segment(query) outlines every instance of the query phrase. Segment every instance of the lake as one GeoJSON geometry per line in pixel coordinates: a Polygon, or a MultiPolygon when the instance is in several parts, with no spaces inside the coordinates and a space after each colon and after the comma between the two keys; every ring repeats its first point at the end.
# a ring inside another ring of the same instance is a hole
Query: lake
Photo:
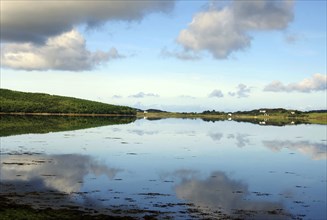
{"type": "Polygon", "coordinates": [[[311,125],[307,124],[280,126],[260,125],[245,122],[225,121],[205,121],[201,119],[163,119],[159,120],[137,119],[66,118],[1,116],[1,180],[0,195],[21,204],[29,204],[36,208],[67,208],[111,215],[126,215],[138,218],[149,216],[160,218],[191,219],[326,219],[326,189],[327,129],[326,125],[311,125]]]}

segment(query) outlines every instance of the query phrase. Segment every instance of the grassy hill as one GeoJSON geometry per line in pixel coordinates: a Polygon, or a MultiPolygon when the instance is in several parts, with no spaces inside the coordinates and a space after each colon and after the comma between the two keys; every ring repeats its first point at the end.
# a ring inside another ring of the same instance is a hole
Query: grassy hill
{"type": "Polygon", "coordinates": [[[109,114],[132,115],[136,115],[136,110],[132,108],[124,106],[119,106],[108,104],[92,101],[69,97],[59,96],[40,93],[31,93],[8,90],[9,89],[0,89],[0,112],[9,113],[20,113],[18,112],[27,113],[68,113],[79,114],[109,114]]]}

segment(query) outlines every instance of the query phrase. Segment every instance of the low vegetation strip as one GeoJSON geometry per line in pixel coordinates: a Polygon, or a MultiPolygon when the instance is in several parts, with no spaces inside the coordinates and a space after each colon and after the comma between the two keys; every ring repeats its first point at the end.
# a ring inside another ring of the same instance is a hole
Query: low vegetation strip
{"type": "Polygon", "coordinates": [[[108,114],[131,115],[136,115],[136,110],[130,107],[124,106],[120,106],[108,104],[76,98],[53,95],[46,94],[40,93],[31,93],[14,91],[6,89],[0,89],[0,112],[5,113],[40,113],[57,114],[61,113],[72,114],[108,114]]]}

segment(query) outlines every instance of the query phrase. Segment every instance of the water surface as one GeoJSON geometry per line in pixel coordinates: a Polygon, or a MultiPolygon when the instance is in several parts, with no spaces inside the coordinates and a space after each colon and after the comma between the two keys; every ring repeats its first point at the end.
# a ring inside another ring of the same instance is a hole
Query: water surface
{"type": "Polygon", "coordinates": [[[141,217],[151,215],[161,218],[166,217],[183,219],[214,218],[267,219],[326,219],[326,161],[327,157],[326,142],[326,125],[297,125],[280,127],[272,126],[261,126],[244,122],[222,121],[210,122],[199,119],[174,119],[152,120],[141,119],[112,123],[107,122],[81,127],[85,129],[54,132],[46,133],[42,132],[21,131],[11,134],[22,134],[9,136],[8,132],[1,139],[1,182],[0,195],[23,204],[30,204],[38,208],[54,207],[61,208],[66,207],[100,213],[141,217]]]}

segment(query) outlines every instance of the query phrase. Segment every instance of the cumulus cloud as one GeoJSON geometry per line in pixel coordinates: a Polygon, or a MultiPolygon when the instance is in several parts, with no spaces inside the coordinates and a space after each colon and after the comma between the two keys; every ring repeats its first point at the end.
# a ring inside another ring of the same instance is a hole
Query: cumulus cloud
{"type": "Polygon", "coordinates": [[[127,97],[134,98],[138,98],[153,97],[159,97],[159,96],[158,94],[150,93],[139,92],[139,93],[132,95],[131,95],[127,97]]]}
{"type": "Polygon", "coordinates": [[[287,33],[284,37],[285,42],[291,44],[293,44],[300,40],[300,39],[303,37],[298,34],[294,33],[287,33]]]}
{"type": "Polygon", "coordinates": [[[198,60],[201,58],[198,55],[189,51],[170,51],[165,48],[161,50],[160,55],[161,57],[166,58],[173,57],[177,58],[181,60],[198,60]]]}
{"type": "Polygon", "coordinates": [[[113,95],[112,98],[117,99],[124,98],[120,95],[113,95]]]}
{"type": "Polygon", "coordinates": [[[277,92],[294,92],[294,91],[307,93],[317,91],[323,91],[327,89],[327,76],[326,74],[322,74],[316,73],[318,74],[314,74],[311,78],[305,79],[297,83],[292,83],[285,85],[282,82],[278,81],[274,81],[264,87],[264,91],[277,92]]]}
{"type": "Polygon", "coordinates": [[[240,83],[242,84],[239,84],[236,88],[238,89],[234,92],[229,92],[227,93],[231,96],[233,96],[237,95],[237,98],[244,98],[248,97],[250,92],[251,92],[251,87],[248,87],[247,85],[240,83]]]}
{"type": "Polygon", "coordinates": [[[90,52],[92,51],[87,50],[85,40],[81,34],[77,30],[73,29],[73,30],[54,37],[49,38],[45,44],[41,45],[30,43],[12,43],[4,44],[1,49],[1,61],[2,67],[27,70],[46,70],[53,69],[60,70],[79,71],[92,69],[98,65],[112,59],[122,58],[123,56],[119,54],[115,47],[106,52],[100,51],[90,52]]]}
{"type": "Polygon", "coordinates": [[[1,38],[3,42],[27,42],[42,43],[46,42],[49,37],[57,36],[72,29],[77,25],[84,24],[91,28],[100,25],[109,20],[115,21],[119,20],[126,21],[141,20],[147,14],[154,12],[168,12],[174,7],[174,1],[125,1],[105,0],[103,1],[83,1],[82,5],[80,1],[1,1],[0,13],[1,17],[0,23],[1,29],[1,38]]]}
{"type": "Polygon", "coordinates": [[[79,25],[86,25],[87,28],[94,28],[108,21],[139,21],[146,15],[153,12],[168,12],[174,7],[174,1],[117,1],[113,0],[93,1],[85,0],[82,5],[79,1],[69,1],[1,1],[0,14],[1,40],[3,44],[1,51],[1,56],[2,66],[7,68],[29,70],[49,70],[49,69],[74,71],[91,70],[96,66],[109,60],[122,57],[114,47],[107,52],[101,51],[92,52],[87,50],[85,40],[75,29],[79,25]]]}
{"type": "Polygon", "coordinates": [[[233,97],[237,94],[234,92],[228,92],[228,96],[229,95],[233,97]]]}
{"type": "Polygon", "coordinates": [[[293,19],[293,0],[287,0],[276,1],[268,0],[253,0],[251,1],[234,1],[230,4],[222,8],[211,7],[209,10],[197,13],[193,18],[192,22],[188,25],[187,29],[182,30],[177,38],[177,42],[183,46],[186,51],[195,51],[193,52],[207,51],[212,54],[215,59],[225,59],[233,52],[241,50],[250,47],[252,39],[250,32],[257,31],[262,31],[281,30],[286,28],[293,19]]]}
{"type": "Polygon", "coordinates": [[[224,97],[224,96],[221,90],[218,90],[216,89],[212,91],[208,96],[210,98],[217,97],[215,98],[220,98],[224,97]]]}
{"type": "Polygon", "coordinates": [[[309,156],[314,160],[327,160],[327,148],[326,143],[314,143],[307,141],[300,141],[294,142],[286,140],[285,141],[277,140],[272,140],[268,141],[263,141],[264,146],[265,146],[273,151],[277,152],[282,150],[282,149],[286,148],[292,151],[297,151],[301,153],[309,156]]]}
{"type": "Polygon", "coordinates": [[[181,95],[177,97],[180,97],[178,98],[192,99],[196,99],[196,97],[188,95],[181,95]]]}

